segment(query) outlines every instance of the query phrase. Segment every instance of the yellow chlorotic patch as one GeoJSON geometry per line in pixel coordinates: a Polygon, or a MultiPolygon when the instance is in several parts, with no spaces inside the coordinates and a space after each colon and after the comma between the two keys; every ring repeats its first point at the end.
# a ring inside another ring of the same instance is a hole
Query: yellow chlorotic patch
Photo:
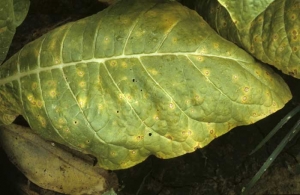
{"type": "Polygon", "coordinates": [[[123,95],[125,94],[120,93],[118,97],[119,97],[119,100],[123,100],[125,96],[123,95]]]}
{"type": "Polygon", "coordinates": [[[235,127],[236,126],[231,123],[229,121],[227,127],[228,127],[227,130],[229,130],[235,127]]]}
{"type": "Polygon", "coordinates": [[[297,52],[298,51],[298,47],[295,46],[292,48],[293,52],[297,52]]]}
{"type": "Polygon", "coordinates": [[[110,152],[110,156],[114,157],[118,154],[116,152],[110,152]]]}
{"type": "Polygon", "coordinates": [[[38,118],[43,128],[44,127],[45,129],[46,125],[46,121],[44,117],[40,116],[38,116],[38,118]]]}
{"type": "Polygon", "coordinates": [[[123,17],[120,17],[120,23],[123,24],[129,24],[127,23],[131,20],[127,17],[125,16],[121,16],[123,17]]]}
{"type": "Polygon", "coordinates": [[[62,130],[65,131],[63,132],[70,133],[70,129],[67,127],[66,127],[62,130]]]}
{"type": "Polygon", "coordinates": [[[84,75],[84,71],[80,70],[77,70],[77,75],[81,77],[85,76],[84,75]]]}
{"type": "Polygon", "coordinates": [[[159,118],[156,114],[153,118],[155,120],[159,120],[159,118]]]}
{"type": "Polygon", "coordinates": [[[177,43],[178,40],[177,37],[173,37],[172,40],[173,43],[177,43]]]}
{"type": "Polygon", "coordinates": [[[213,45],[214,49],[219,49],[219,44],[218,43],[214,43],[213,45]]]}
{"type": "Polygon", "coordinates": [[[261,75],[261,71],[259,70],[255,70],[255,74],[256,72],[257,76],[260,76],[261,75]]]}
{"type": "Polygon", "coordinates": [[[200,54],[206,54],[207,52],[207,48],[203,47],[205,48],[201,48],[199,51],[200,54]]]}
{"type": "Polygon", "coordinates": [[[133,100],[132,99],[132,96],[131,95],[127,95],[126,99],[129,101],[133,100]]]}
{"type": "Polygon", "coordinates": [[[259,24],[260,23],[263,22],[263,16],[259,16],[258,19],[259,24]]]}
{"type": "Polygon", "coordinates": [[[101,104],[98,105],[98,110],[103,110],[103,105],[101,104]]]}
{"type": "Polygon", "coordinates": [[[170,109],[174,109],[175,108],[175,104],[174,103],[170,103],[169,106],[170,109]]]}
{"type": "Polygon", "coordinates": [[[128,162],[121,162],[120,166],[122,170],[123,169],[128,168],[128,162]]]}
{"type": "Polygon", "coordinates": [[[128,66],[126,62],[121,62],[121,66],[124,68],[127,68],[128,66]]]}
{"type": "Polygon", "coordinates": [[[169,140],[173,140],[173,137],[171,135],[168,134],[164,136],[169,140]]]}
{"type": "Polygon", "coordinates": [[[43,101],[39,100],[37,100],[36,104],[40,109],[43,105],[43,101]]]}
{"type": "Polygon", "coordinates": [[[183,130],[182,134],[186,134],[187,136],[191,136],[192,134],[192,130],[188,129],[190,130],[184,131],[183,130]]]}
{"type": "Polygon", "coordinates": [[[202,72],[206,77],[210,75],[210,70],[206,69],[203,69],[202,72]]]}
{"type": "Polygon", "coordinates": [[[54,106],[56,107],[52,108],[56,110],[55,111],[56,113],[60,113],[61,112],[61,108],[59,107],[54,106]]]}
{"type": "Polygon", "coordinates": [[[79,86],[83,88],[86,87],[86,82],[82,81],[79,83],[79,86]]]}
{"type": "Polygon", "coordinates": [[[248,87],[244,87],[243,91],[247,93],[248,92],[250,91],[250,88],[248,87]]]}
{"type": "Polygon", "coordinates": [[[224,20],[221,21],[222,27],[226,27],[227,26],[227,22],[224,20]]]}
{"type": "Polygon", "coordinates": [[[247,100],[247,96],[242,96],[242,101],[244,104],[247,100]]]}
{"type": "Polygon", "coordinates": [[[136,31],[135,34],[137,37],[140,37],[144,35],[146,31],[144,30],[140,31],[136,31]]]}
{"type": "Polygon", "coordinates": [[[109,65],[112,67],[116,67],[118,63],[117,62],[116,60],[113,60],[109,62],[109,65]]]}
{"type": "Polygon", "coordinates": [[[35,90],[38,86],[39,85],[35,82],[33,83],[32,84],[32,90],[35,90]]]}
{"type": "Polygon", "coordinates": [[[273,41],[277,41],[278,39],[278,34],[276,32],[272,37],[273,41]]]}
{"type": "Polygon", "coordinates": [[[107,44],[110,42],[110,37],[109,36],[105,36],[104,39],[104,43],[107,44]]]}
{"type": "Polygon", "coordinates": [[[239,75],[233,75],[232,78],[233,81],[237,81],[239,77],[237,76],[239,75]]]}
{"type": "Polygon", "coordinates": [[[146,12],[145,16],[151,18],[149,17],[153,17],[157,16],[157,12],[153,10],[148,10],[150,11],[146,12]]]}
{"type": "Polygon", "coordinates": [[[137,150],[129,150],[129,153],[131,157],[133,157],[137,155],[137,150]]]}
{"type": "Polygon", "coordinates": [[[87,103],[86,98],[79,98],[78,101],[79,106],[82,108],[84,108],[86,105],[86,101],[87,103]]]}
{"type": "Polygon", "coordinates": [[[298,17],[297,16],[296,14],[291,14],[290,18],[292,19],[290,20],[294,20],[298,17]]]}
{"type": "Polygon", "coordinates": [[[28,95],[27,98],[30,102],[34,101],[34,99],[33,95],[28,95]]]}
{"type": "Polygon", "coordinates": [[[254,38],[254,42],[259,43],[263,42],[262,41],[261,36],[259,35],[255,35],[254,38]]]}
{"type": "Polygon", "coordinates": [[[56,88],[57,84],[57,82],[52,80],[48,80],[50,81],[47,81],[47,85],[50,87],[56,88]]]}
{"type": "Polygon", "coordinates": [[[139,136],[136,136],[136,140],[139,141],[143,140],[144,138],[145,137],[141,135],[137,135],[139,136]]]}
{"type": "Polygon", "coordinates": [[[198,55],[197,60],[201,62],[204,61],[204,57],[203,56],[199,56],[198,55]]]}
{"type": "Polygon", "coordinates": [[[159,72],[155,69],[151,69],[147,71],[152,75],[157,75],[158,73],[159,72]]]}
{"type": "Polygon", "coordinates": [[[50,97],[55,98],[57,94],[56,91],[57,90],[51,90],[49,93],[50,97]]]}
{"type": "Polygon", "coordinates": [[[61,125],[65,124],[65,119],[63,118],[59,118],[58,123],[61,125]]]}
{"type": "Polygon", "coordinates": [[[294,41],[298,41],[298,31],[294,29],[293,31],[292,29],[291,35],[292,39],[290,40],[294,41]]]}
{"type": "Polygon", "coordinates": [[[79,145],[78,146],[83,149],[87,147],[85,143],[84,145],[83,143],[79,145]]]}

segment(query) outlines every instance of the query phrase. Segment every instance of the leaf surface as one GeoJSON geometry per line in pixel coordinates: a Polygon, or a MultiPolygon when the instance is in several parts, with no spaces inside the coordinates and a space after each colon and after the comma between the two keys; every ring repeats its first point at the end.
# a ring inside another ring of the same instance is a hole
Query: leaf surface
{"type": "Polygon", "coordinates": [[[2,63],[6,57],[8,51],[12,40],[15,33],[16,27],[20,25],[22,23],[26,16],[29,8],[30,2],[29,0],[1,0],[0,3],[0,64],[3,64],[2,63]]]}
{"type": "MultiPolygon", "coordinates": [[[[218,3],[217,0],[209,0],[205,1],[198,1],[196,8],[199,14],[203,16],[210,25],[223,37],[239,45],[258,59],[264,62],[274,66],[284,73],[300,79],[300,39],[299,35],[300,19],[299,15],[300,9],[300,2],[297,0],[276,0],[267,7],[267,9],[260,14],[245,28],[241,29],[237,28],[230,18],[230,15],[225,8],[218,3]]],[[[244,15],[242,12],[240,18],[244,15]]]]}
{"type": "Polygon", "coordinates": [[[18,114],[23,115],[33,129],[43,137],[66,145],[82,152],[91,154],[97,157],[99,166],[108,169],[121,169],[133,166],[153,154],[161,158],[172,158],[205,146],[210,142],[236,126],[250,124],[265,117],[279,109],[291,98],[290,91],[282,79],[270,69],[256,62],[249,54],[217,35],[197,13],[175,2],[157,0],[145,1],[122,1],[95,15],[63,26],[47,34],[26,46],[2,66],[0,72],[0,121],[4,124],[10,124],[18,114]]]}
{"type": "Polygon", "coordinates": [[[252,21],[266,9],[274,0],[238,0],[240,1],[232,0],[218,0],[219,3],[227,10],[230,15],[232,20],[235,24],[238,29],[243,29],[250,25],[252,21]]]}

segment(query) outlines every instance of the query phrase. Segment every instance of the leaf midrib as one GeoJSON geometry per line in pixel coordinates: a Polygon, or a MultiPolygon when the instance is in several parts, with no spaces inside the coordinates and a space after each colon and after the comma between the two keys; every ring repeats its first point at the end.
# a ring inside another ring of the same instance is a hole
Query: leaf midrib
{"type": "Polygon", "coordinates": [[[248,63],[248,62],[237,59],[231,57],[208,54],[206,54],[195,52],[177,52],[175,53],[159,53],[143,54],[123,55],[116,56],[105,58],[94,58],[87,60],[83,60],[75,62],[63,63],[58,64],[46,67],[39,67],[33,70],[28,71],[24,72],[19,72],[11,76],[10,76],[0,79],[0,86],[13,81],[32,74],[38,74],[41,72],[56,69],[62,69],[66,67],[77,65],[79,63],[89,63],[96,62],[100,64],[110,60],[123,59],[136,58],[147,57],[168,56],[172,55],[175,56],[184,56],[188,58],[188,55],[194,55],[206,57],[214,57],[223,59],[232,60],[237,62],[248,63]]]}

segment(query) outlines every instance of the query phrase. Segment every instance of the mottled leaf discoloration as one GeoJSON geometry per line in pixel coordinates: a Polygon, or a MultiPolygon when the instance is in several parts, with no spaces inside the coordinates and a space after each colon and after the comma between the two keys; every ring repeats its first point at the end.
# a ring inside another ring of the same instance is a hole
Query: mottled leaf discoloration
{"type": "Polygon", "coordinates": [[[18,53],[3,65],[0,70],[0,108],[10,104],[5,112],[0,109],[0,121],[6,124],[12,121],[4,119],[7,112],[14,116],[23,115],[34,130],[46,139],[55,141],[97,157],[99,166],[108,169],[123,169],[137,164],[152,154],[162,158],[172,158],[205,146],[213,140],[236,126],[250,124],[269,115],[282,107],[291,97],[289,89],[282,79],[270,69],[258,63],[248,54],[233,44],[219,37],[203,20],[199,15],[176,2],[154,0],[150,1],[120,1],[113,6],[93,16],[62,26],[27,45],[18,53]]]}
{"type": "MultiPolygon", "coordinates": [[[[218,33],[225,38],[239,45],[258,59],[264,62],[274,66],[283,72],[296,78],[300,78],[300,46],[299,30],[300,22],[299,12],[300,10],[300,2],[297,0],[276,0],[269,5],[265,10],[252,20],[244,24],[244,28],[238,28],[232,20],[228,11],[215,0],[210,0],[206,1],[199,1],[197,4],[197,10],[218,33]]],[[[249,9],[249,13],[253,10],[249,9]]],[[[247,11],[244,15],[247,16],[247,11]]],[[[243,14],[240,14],[241,18],[243,14]]]]}

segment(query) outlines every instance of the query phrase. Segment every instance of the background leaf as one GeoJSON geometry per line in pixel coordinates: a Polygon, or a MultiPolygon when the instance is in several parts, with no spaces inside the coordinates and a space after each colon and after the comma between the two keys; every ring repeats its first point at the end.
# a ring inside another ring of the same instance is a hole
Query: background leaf
{"type": "Polygon", "coordinates": [[[85,156],[82,158],[72,151],[63,149],[53,143],[45,141],[37,135],[33,134],[30,128],[20,126],[12,124],[12,125],[0,127],[0,142],[12,163],[16,165],[21,172],[32,182],[43,188],[66,194],[100,194],[112,188],[112,187],[117,188],[118,183],[115,175],[104,170],[98,167],[93,166],[93,160],[90,156],[85,156]]]}
{"type": "Polygon", "coordinates": [[[175,2],[154,0],[145,1],[122,1],[95,15],[60,27],[27,45],[2,66],[0,72],[0,121],[4,124],[10,124],[18,114],[23,115],[31,127],[45,139],[54,140],[84,153],[88,153],[97,157],[99,166],[108,169],[123,169],[137,164],[152,154],[162,158],[172,158],[203,147],[236,126],[250,124],[267,116],[279,109],[291,98],[290,91],[282,79],[270,69],[256,62],[248,53],[217,35],[197,13],[175,2]]]}
{"type": "Polygon", "coordinates": [[[233,22],[235,23],[236,27],[240,30],[241,30],[248,27],[255,18],[263,12],[265,11],[265,9],[275,0],[238,0],[240,1],[232,0],[218,0],[218,1],[229,13],[233,22]]]}
{"type": "Polygon", "coordinates": [[[16,27],[20,25],[22,23],[26,16],[29,8],[30,2],[29,0],[1,0],[0,3],[0,64],[3,62],[6,56],[9,49],[9,47],[14,36],[16,27]]]}
{"type": "Polygon", "coordinates": [[[215,0],[210,1],[198,1],[197,10],[216,31],[225,38],[239,45],[258,59],[264,62],[274,66],[285,73],[300,79],[300,42],[299,33],[300,19],[299,15],[300,7],[300,2],[296,0],[276,0],[262,13],[252,22],[249,28],[241,29],[236,28],[234,24],[230,19],[229,13],[215,0]]]}
{"type": "Polygon", "coordinates": [[[109,5],[116,3],[118,0],[97,0],[100,2],[105,3],[109,5]]]}

